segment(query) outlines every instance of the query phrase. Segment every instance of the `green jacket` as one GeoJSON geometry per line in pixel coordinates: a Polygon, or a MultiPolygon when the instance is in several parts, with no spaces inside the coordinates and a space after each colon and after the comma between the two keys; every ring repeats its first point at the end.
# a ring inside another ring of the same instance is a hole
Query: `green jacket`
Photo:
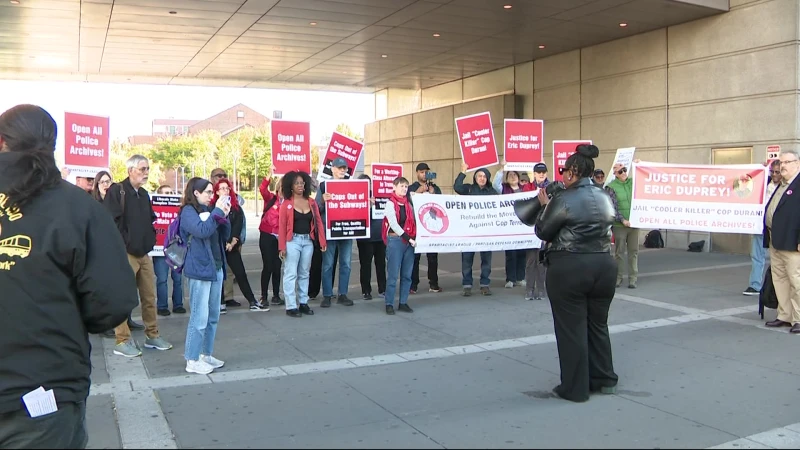
{"type": "Polygon", "coordinates": [[[614,225],[622,225],[622,219],[629,220],[630,216],[632,195],[632,179],[630,176],[624,183],[617,178],[610,182],[607,188],[613,191],[614,195],[612,199],[616,201],[614,203],[617,211],[617,223],[614,225]]]}

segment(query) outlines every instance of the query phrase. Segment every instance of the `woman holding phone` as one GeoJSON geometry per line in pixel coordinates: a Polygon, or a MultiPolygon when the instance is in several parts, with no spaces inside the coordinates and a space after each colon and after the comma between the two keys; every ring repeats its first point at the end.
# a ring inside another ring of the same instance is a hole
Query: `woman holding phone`
{"type": "MultiPolygon", "coordinates": [[[[244,212],[238,202],[238,197],[234,190],[231,182],[224,178],[218,181],[214,188],[214,197],[211,204],[220,208],[227,207],[230,211],[228,218],[231,224],[231,232],[225,247],[226,259],[242,293],[250,305],[250,311],[269,311],[268,307],[255,297],[248,280],[246,271],[241,254],[242,238],[244,223],[244,212]]],[[[221,296],[220,314],[225,314],[227,310],[226,305],[221,296]]]]}

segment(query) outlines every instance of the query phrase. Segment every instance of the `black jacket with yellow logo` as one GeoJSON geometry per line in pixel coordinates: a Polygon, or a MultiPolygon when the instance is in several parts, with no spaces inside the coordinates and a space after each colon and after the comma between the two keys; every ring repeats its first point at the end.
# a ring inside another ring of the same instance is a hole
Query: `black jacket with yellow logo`
{"type": "Polygon", "coordinates": [[[0,414],[23,409],[22,396],[40,386],[46,390],[53,389],[57,402],[79,402],[85,400],[89,392],[91,368],[88,333],[98,333],[119,325],[138,304],[134,275],[129,265],[124,244],[109,213],[81,189],[65,181],[55,188],[47,190],[20,210],[9,204],[4,195],[18,176],[14,168],[19,153],[0,153],[0,414]]]}

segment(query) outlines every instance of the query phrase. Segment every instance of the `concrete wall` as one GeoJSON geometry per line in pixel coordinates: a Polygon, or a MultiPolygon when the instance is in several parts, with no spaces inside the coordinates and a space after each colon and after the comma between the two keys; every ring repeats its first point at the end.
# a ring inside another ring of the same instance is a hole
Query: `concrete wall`
{"type": "MultiPolygon", "coordinates": [[[[436,97],[445,105],[469,99],[467,85],[481,84],[481,90],[473,94],[506,93],[510,85],[516,95],[514,115],[521,118],[545,119],[545,162],[552,162],[552,139],[592,139],[602,152],[597,166],[609,170],[616,148],[637,146],[637,157],[643,160],[676,163],[709,164],[722,161],[720,149],[739,147],[753,148],[736,162],[763,162],[767,145],[779,144],[784,148],[800,149],[798,42],[800,14],[797,0],[731,0],[731,11],[725,14],[537,60],[475,77],[472,83],[462,80],[422,90],[416,95],[418,107],[437,106],[436,97]]],[[[748,253],[750,237],[738,235],[713,235],[672,231],[665,233],[667,246],[684,249],[690,241],[705,239],[713,250],[748,253]]],[[[371,154],[387,162],[412,154],[412,162],[428,153],[413,146],[407,152],[371,154]]],[[[386,135],[367,132],[374,140],[372,146],[382,146],[386,135]]],[[[404,102],[401,107],[388,107],[394,112],[410,112],[412,102],[404,102]]],[[[378,121],[367,129],[381,128],[386,121],[378,121]]],[[[412,117],[425,117],[423,113],[415,113],[412,117]]],[[[368,153],[367,164],[375,160],[368,153]]],[[[388,121],[411,120],[400,117],[388,121]]]]}

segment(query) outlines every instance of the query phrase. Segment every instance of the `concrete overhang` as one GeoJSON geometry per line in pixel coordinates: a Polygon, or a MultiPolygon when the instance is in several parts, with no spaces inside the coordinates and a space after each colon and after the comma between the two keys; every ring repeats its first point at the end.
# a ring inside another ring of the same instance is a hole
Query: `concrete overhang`
{"type": "Polygon", "coordinates": [[[420,89],[563,52],[694,20],[727,11],[729,0],[267,0],[0,0],[0,79],[78,81],[370,92],[386,88],[420,89]]]}

